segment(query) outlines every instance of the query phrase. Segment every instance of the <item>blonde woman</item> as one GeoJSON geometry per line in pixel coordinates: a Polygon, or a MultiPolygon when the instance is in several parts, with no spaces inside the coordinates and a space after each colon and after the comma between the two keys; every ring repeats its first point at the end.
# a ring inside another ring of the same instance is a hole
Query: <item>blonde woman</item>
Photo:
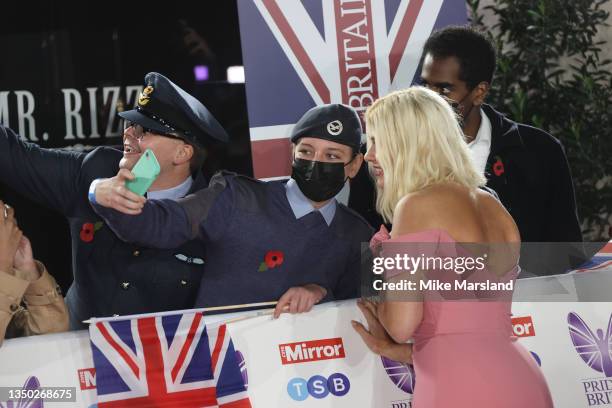
{"type": "MultiPolygon", "coordinates": [[[[392,93],[374,103],[367,111],[368,151],[365,157],[376,180],[378,212],[394,226],[387,240],[383,229],[374,239],[382,242],[383,252],[393,245],[413,243],[436,243],[437,250],[470,246],[489,249],[490,255],[486,262],[487,273],[495,280],[513,283],[518,273],[518,246],[520,239],[516,224],[501,204],[491,195],[479,188],[487,182],[475,168],[452,108],[444,99],[434,92],[421,87],[412,88],[392,93]],[[495,243],[508,250],[493,249],[495,243]]],[[[437,299],[424,291],[406,301],[362,302],[360,306],[369,322],[369,331],[355,321],[354,326],[374,352],[405,362],[414,362],[416,385],[413,403],[415,408],[455,407],[460,408],[521,407],[544,408],[553,407],[547,384],[531,355],[514,340],[511,328],[511,293],[494,301],[483,301],[491,293],[465,290],[459,302],[456,291],[449,295],[453,300],[444,300],[445,294],[437,293],[437,299]],[[415,340],[412,346],[404,343],[411,339],[415,340]]],[[[433,275],[439,278],[461,281],[483,279],[477,274],[442,271],[447,275],[433,275]]],[[[424,280],[430,275],[420,273],[415,275],[424,280]]]]}

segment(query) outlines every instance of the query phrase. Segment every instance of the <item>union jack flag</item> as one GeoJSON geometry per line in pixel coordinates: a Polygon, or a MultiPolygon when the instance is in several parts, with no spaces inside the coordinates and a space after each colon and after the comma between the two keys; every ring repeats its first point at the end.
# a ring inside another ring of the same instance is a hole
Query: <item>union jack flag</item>
{"type": "Polygon", "coordinates": [[[579,272],[598,271],[607,270],[612,271],[612,241],[610,241],[597,253],[590,260],[586,262],[573,272],[579,272]]]}
{"type": "Polygon", "coordinates": [[[418,69],[423,45],[432,31],[451,24],[465,24],[467,20],[466,3],[459,0],[245,0],[238,2],[243,58],[245,65],[246,87],[255,177],[262,178],[285,176],[290,173],[290,144],[287,137],[294,123],[309,109],[316,105],[328,103],[342,103],[353,106],[361,114],[376,99],[392,91],[410,86],[420,73],[418,69]]]}
{"type": "Polygon", "coordinates": [[[96,371],[96,381],[99,407],[200,407],[247,408],[251,407],[242,378],[235,351],[225,325],[205,326],[202,313],[186,313],[96,322],[90,325],[90,336],[94,363],[96,371]]]}

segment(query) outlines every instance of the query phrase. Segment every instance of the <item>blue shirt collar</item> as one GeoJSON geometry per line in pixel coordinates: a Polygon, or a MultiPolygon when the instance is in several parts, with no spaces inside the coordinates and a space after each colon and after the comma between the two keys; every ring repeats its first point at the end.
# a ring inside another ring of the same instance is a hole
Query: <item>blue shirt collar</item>
{"type": "MultiPolygon", "coordinates": [[[[308,214],[314,211],[317,211],[312,205],[310,201],[306,198],[299,188],[296,181],[294,179],[290,178],[285,186],[286,190],[286,196],[296,218],[299,219],[308,214]]],[[[328,226],[331,224],[335,215],[337,203],[335,197],[318,210],[325,220],[328,226]]]]}
{"type": "Polygon", "coordinates": [[[190,175],[185,181],[178,185],[169,189],[153,191],[147,192],[147,199],[167,199],[178,200],[178,199],[186,196],[190,190],[193,183],[193,179],[190,175]]]}

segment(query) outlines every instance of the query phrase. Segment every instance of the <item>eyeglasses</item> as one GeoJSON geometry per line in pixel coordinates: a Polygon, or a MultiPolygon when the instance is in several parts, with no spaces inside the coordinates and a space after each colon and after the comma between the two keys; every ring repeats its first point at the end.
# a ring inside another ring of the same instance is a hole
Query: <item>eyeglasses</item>
{"type": "Polygon", "coordinates": [[[131,136],[140,142],[144,138],[145,134],[149,133],[166,137],[174,139],[182,140],[184,139],[177,134],[169,133],[162,132],[148,128],[128,120],[124,120],[124,132],[128,130],[131,126],[135,129],[131,136]]]}

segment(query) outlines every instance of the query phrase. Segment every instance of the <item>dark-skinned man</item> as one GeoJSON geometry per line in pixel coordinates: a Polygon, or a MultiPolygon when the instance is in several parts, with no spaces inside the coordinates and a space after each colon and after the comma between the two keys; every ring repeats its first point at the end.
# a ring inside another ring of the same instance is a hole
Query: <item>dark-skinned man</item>
{"type": "Polygon", "coordinates": [[[518,225],[522,241],[528,243],[548,243],[526,246],[528,250],[523,252],[523,266],[529,265],[529,272],[537,275],[559,273],[577,265],[583,260],[583,254],[579,244],[565,244],[582,242],[582,235],[577,213],[573,183],[564,149],[559,141],[541,129],[515,122],[485,103],[494,75],[496,63],[496,53],[492,43],[482,34],[469,27],[448,27],[431,35],[424,46],[421,76],[421,84],[450,99],[461,120],[465,136],[477,166],[487,177],[487,186],[493,189],[518,225]],[[549,254],[544,259],[541,255],[545,252],[549,254]]]}

